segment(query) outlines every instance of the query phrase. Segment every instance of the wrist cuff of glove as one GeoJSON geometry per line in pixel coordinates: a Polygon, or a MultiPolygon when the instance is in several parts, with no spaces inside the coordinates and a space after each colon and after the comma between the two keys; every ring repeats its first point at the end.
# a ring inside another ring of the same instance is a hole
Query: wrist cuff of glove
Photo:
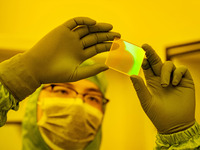
{"type": "Polygon", "coordinates": [[[174,145],[178,144],[178,145],[184,142],[194,139],[195,137],[200,135],[200,126],[196,121],[195,124],[191,127],[187,129],[186,130],[171,134],[157,134],[156,138],[158,139],[156,141],[157,145],[164,145],[162,144],[167,145],[165,144],[170,145],[174,145]]]}
{"type": "Polygon", "coordinates": [[[22,62],[23,58],[22,60],[21,57],[23,54],[19,54],[1,63],[0,64],[0,80],[2,83],[13,96],[18,100],[22,100],[35,91],[40,85],[40,84],[34,77],[29,69],[25,67],[25,63],[27,62],[22,62]]]}

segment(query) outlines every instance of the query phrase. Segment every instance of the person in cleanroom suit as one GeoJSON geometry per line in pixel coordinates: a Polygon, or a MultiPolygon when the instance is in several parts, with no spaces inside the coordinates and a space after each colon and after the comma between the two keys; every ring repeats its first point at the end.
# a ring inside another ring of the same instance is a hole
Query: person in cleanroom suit
{"type": "MultiPolygon", "coordinates": [[[[48,34],[32,48],[24,53],[19,54],[8,60],[0,63],[0,125],[3,126],[6,121],[7,112],[11,109],[17,110],[19,106],[19,102],[31,94],[38,89],[34,94],[29,97],[29,102],[23,126],[24,129],[23,134],[24,148],[29,149],[47,148],[54,149],[79,149],[98,150],[100,145],[101,133],[101,125],[105,109],[106,99],[101,84],[97,84],[94,80],[89,80],[88,78],[108,69],[107,66],[100,64],[81,66],[82,62],[99,53],[109,50],[112,44],[106,41],[111,41],[116,37],[120,37],[120,33],[110,32],[112,26],[108,24],[97,24],[93,19],[78,17],[70,20],[55,29],[48,34]],[[55,93],[68,95],[67,98],[63,96],[57,97],[53,96],[55,93]],[[80,130],[79,126],[74,122],[82,123],[82,127],[86,130],[80,130]],[[62,83],[64,91],[59,85],[62,83]],[[67,126],[71,123],[74,126],[67,126]],[[90,87],[85,86],[90,84],[90,87]],[[76,118],[75,122],[73,118],[76,118]]],[[[186,67],[175,67],[173,63],[168,61],[163,64],[161,60],[150,46],[144,44],[143,48],[146,52],[147,59],[145,59],[142,66],[146,81],[147,87],[140,76],[130,76],[143,109],[158,131],[155,149],[200,149],[200,127],[195,118],[195,93],[194,84],[191,75],[186,67]]]]}

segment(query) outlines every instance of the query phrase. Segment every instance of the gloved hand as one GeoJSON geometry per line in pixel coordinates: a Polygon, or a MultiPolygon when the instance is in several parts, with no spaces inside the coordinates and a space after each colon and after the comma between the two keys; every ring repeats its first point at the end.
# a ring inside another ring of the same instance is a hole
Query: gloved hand
{"type": "Polygon", "coordinates": [[[195,122],[195,90],[193,80],[190,73],[186,67],[182,66],[176,68],[171,61],[167,61],[163,64],[160,58],[155,52],[149,45],[146,44],[141,47],[146,51],[147,60],[145,58],[142,66],[146,80],[147,88],[142,78],[138,76],[130,76],[140,101],[142,107],[145,112],[157,129],[159,133],[164,134],[169,134],[181,131],[186,129],[192,126],[195,122]]]}
{"type": "Polygon", "coordinates": [[[120,37],[120,34],[115,32],[108,32],[112,29],[112,25],[104,23],[97,23],[93,20],[89,18],[83,17],[78,17],[70,20],[59,26],[53,30],[44,37],[32,48],[24,53],[18,55],[9,60],[4,62],[0,64],[0,75],[1,81],[11,92],[15,97],[21,100],[34,91],[38,87],[42,84],[46,83],[67,82],[75,81],[95,75],[109,68],[103,64],[96,64],[89,66],[79,67],[82,62],[95,55],[99,53],[110,50],[111,42],[105,42],[108,41],[112,41],[116,37],[120,37]],[[16,84],[23,84],[20,86],[16,84]]]}

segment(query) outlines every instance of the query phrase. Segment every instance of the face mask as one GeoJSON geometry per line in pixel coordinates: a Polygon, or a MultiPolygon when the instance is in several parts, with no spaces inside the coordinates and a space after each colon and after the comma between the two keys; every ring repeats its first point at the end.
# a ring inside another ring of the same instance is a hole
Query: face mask
{"type": "Polygon", "coordinates": [[[43,113],[41,118],[38,122],[39,129],[42,136],[46,143],[54,150],[64,149],[67,150],[82,150],[87,144],[93,140],[97,132],[102,120],[103,114],[97,109],[85,103],[79,98],[73,99],[75,98],[66,98],[51,97],[43,99],[42,103],[40,103],[43,113]]]}

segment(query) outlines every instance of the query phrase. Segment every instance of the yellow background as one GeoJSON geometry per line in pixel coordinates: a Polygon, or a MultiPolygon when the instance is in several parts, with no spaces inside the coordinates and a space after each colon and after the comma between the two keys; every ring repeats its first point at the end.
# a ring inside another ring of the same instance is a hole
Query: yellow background
{"type": "MultiPolygon", "coordinates": [[[[169,0],[165,1],[155,0],[80,0],[73,1],[65,0],[0,0],[0,49],[16,50],[23,51],[27,50],[33,46],[39,39],[52,29],[71,18],[78,16],[86,16],[94,19],[100,22],[105,22],[110,23],[114,26],[113,30],[121,33],[123,39],[137,45],[141,45],[148,42],[157,52],[161,57],[165,61],[165,50],[166,46],[188,42],[195,41],[200,39],[200,21],[199,16],[200,0],[169,0]]],[[[153,148],[155,140],[156,130],[141,108],[135,92],[128,77],[111,70],[108,70],[107,74],[110,84],[107,97],[112,101],[108,105],[103,127],[103,138],[101,150],[147,150],[153,148]]],[[[0,129],[0,149],[5,150],[16,150],[20,149],[21,143],[21,131],[20,126],[6,125],[0,129]]],[[[8,120],[21,120],[23,112],[23,105],[18,113],[11,111],[8,120]]],[[[190,64],[193,76],[195,76],[196,90],[200,89],[198,84],[199,80],[197,74],[199,73],[193,64],[199,63],[199,61],[190,64]]],[[[200,107],[197,96],[197,108],[196,112],[197,120],[200,120],[198,116],[200,107]]]]}

